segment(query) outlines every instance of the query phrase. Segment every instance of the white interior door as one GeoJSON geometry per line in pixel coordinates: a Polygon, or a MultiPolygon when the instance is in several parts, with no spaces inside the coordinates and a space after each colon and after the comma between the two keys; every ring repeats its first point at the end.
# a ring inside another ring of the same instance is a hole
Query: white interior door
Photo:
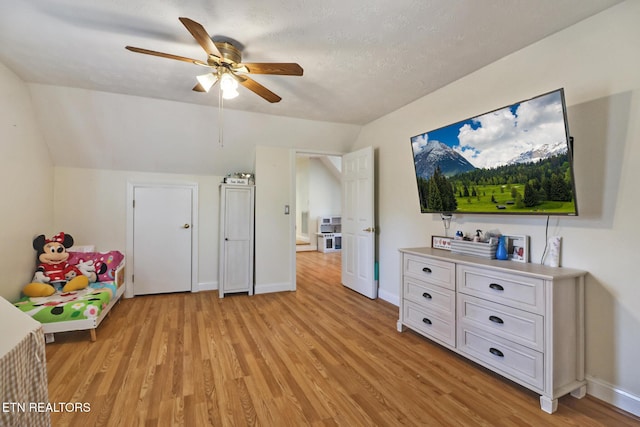
{"type": "Polygon", "coordinates": [[[357,151],[343,156],[342,169],[342,284],[372,299],[377,298],[377,285],[374,274],[375,264],[375,229],[374,206],[374,155],[372,146],[357,151]]]}
{"type": "Polygon", "coordinates": [[[192,226],[192,189],[181,187],[134,187],[133,235],[133,286],[135,295],[191,291],[192,226]]]}

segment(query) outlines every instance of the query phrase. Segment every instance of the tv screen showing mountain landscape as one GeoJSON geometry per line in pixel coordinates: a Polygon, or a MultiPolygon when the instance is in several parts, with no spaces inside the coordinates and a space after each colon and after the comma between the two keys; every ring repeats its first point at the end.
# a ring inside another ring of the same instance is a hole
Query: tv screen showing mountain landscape
{"type": "Polygon", "coordinates": [[[425,133],[412,137],[411,141],[421,209],[422,213],[471,213],[577,215],[572,165],[563,88],[555,91],[425,133]]]}

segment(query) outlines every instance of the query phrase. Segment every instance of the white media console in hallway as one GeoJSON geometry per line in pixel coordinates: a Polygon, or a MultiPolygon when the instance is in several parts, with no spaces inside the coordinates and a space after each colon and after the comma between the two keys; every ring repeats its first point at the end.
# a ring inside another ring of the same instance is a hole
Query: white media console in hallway
{"type": "Polygon", "coordinates": [[[541,409],[550,414],[556,411],[558,398],[569,393],[578,398],[584,397],[586,390],[584,352],[585,343],[584,318],[584,285],[585,271],[567,268],[554,268],[536,264],[494,260],[455,254],[444,250],[429,248],[401,248],[401,278],[398,329],[401,333],[407,327],[465,357],[539,394],[541,409]]]}

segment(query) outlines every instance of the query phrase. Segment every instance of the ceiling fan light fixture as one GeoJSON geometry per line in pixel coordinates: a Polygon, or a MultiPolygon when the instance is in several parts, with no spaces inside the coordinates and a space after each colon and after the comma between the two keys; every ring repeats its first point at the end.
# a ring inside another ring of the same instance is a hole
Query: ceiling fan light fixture
{"type": "Polygon", "coordinates": [[[201,24],[186,17],[179,17],[179,20],[207,54],[206,62],[202,60],[130,46],[124,46],[127,50],[138,53],[191,63],[207,68],[213,72],[197,77],[198,82],[191,90],[198,92],[209,92],[214,85],[226,75],[225,79],[230,81],[218,91],[219,103],[224,99],[231,99],[240,95],[237,91],[238,83],[270,103],[278,103],[282,98],[257,82],[244,74],[261,74],[291,76],[303,76],[303,70],[298,63],[242,63],[241,51],[230,42],[222,41],[214,42],[207,31],[201,24]]]}
{"type": "Polygon", "coordinates": [[[239,94],[237,90],[238,86],[237,80],[227,72],[224,72],[220,78],[220,88],[222,91],[222,95],[224,99],[231,99],[236,98],[239,94]]]}
{"type": "Polygon", "coordinates": [[[205,91],[205,92],[209,92],[212,86],[216,83],[217,79],[217,77],[212,73],[206,73],[208,74],[198,75],[196,78],[199,83],[205,91]]]}
{"type": "Polygon", "coordinates": [[[238,95],[239,97],[239,92],[236,90],[226,90],[228,91],[223,91],[223,98],[228,100],[236,98],[238,95]]]}

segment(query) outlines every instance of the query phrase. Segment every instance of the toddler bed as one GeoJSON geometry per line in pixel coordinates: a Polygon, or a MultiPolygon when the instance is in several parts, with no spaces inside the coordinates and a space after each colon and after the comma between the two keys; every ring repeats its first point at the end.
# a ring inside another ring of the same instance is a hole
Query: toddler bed
{"type": "Polygon", "coordinates": [[[124,272],[125,264],[124,257],[119,251],[103,252],[86,251],[92,247],[72,248],[69,251],[68,263],[72,265],[86,261],[94,261],[98,271],[102,271],[98,276],[98,282],[90,283],[87,288],[65,293],[59,291],[48,297],[23,297],[13,305],[19,309],[41,323],[45,334],[45,339],[47,343],[54,341],[54,333],[83,330],[90,330],[91,341],[96,341],[96,329],[123,295],[125,289],[124,280],[124,272]]]}

